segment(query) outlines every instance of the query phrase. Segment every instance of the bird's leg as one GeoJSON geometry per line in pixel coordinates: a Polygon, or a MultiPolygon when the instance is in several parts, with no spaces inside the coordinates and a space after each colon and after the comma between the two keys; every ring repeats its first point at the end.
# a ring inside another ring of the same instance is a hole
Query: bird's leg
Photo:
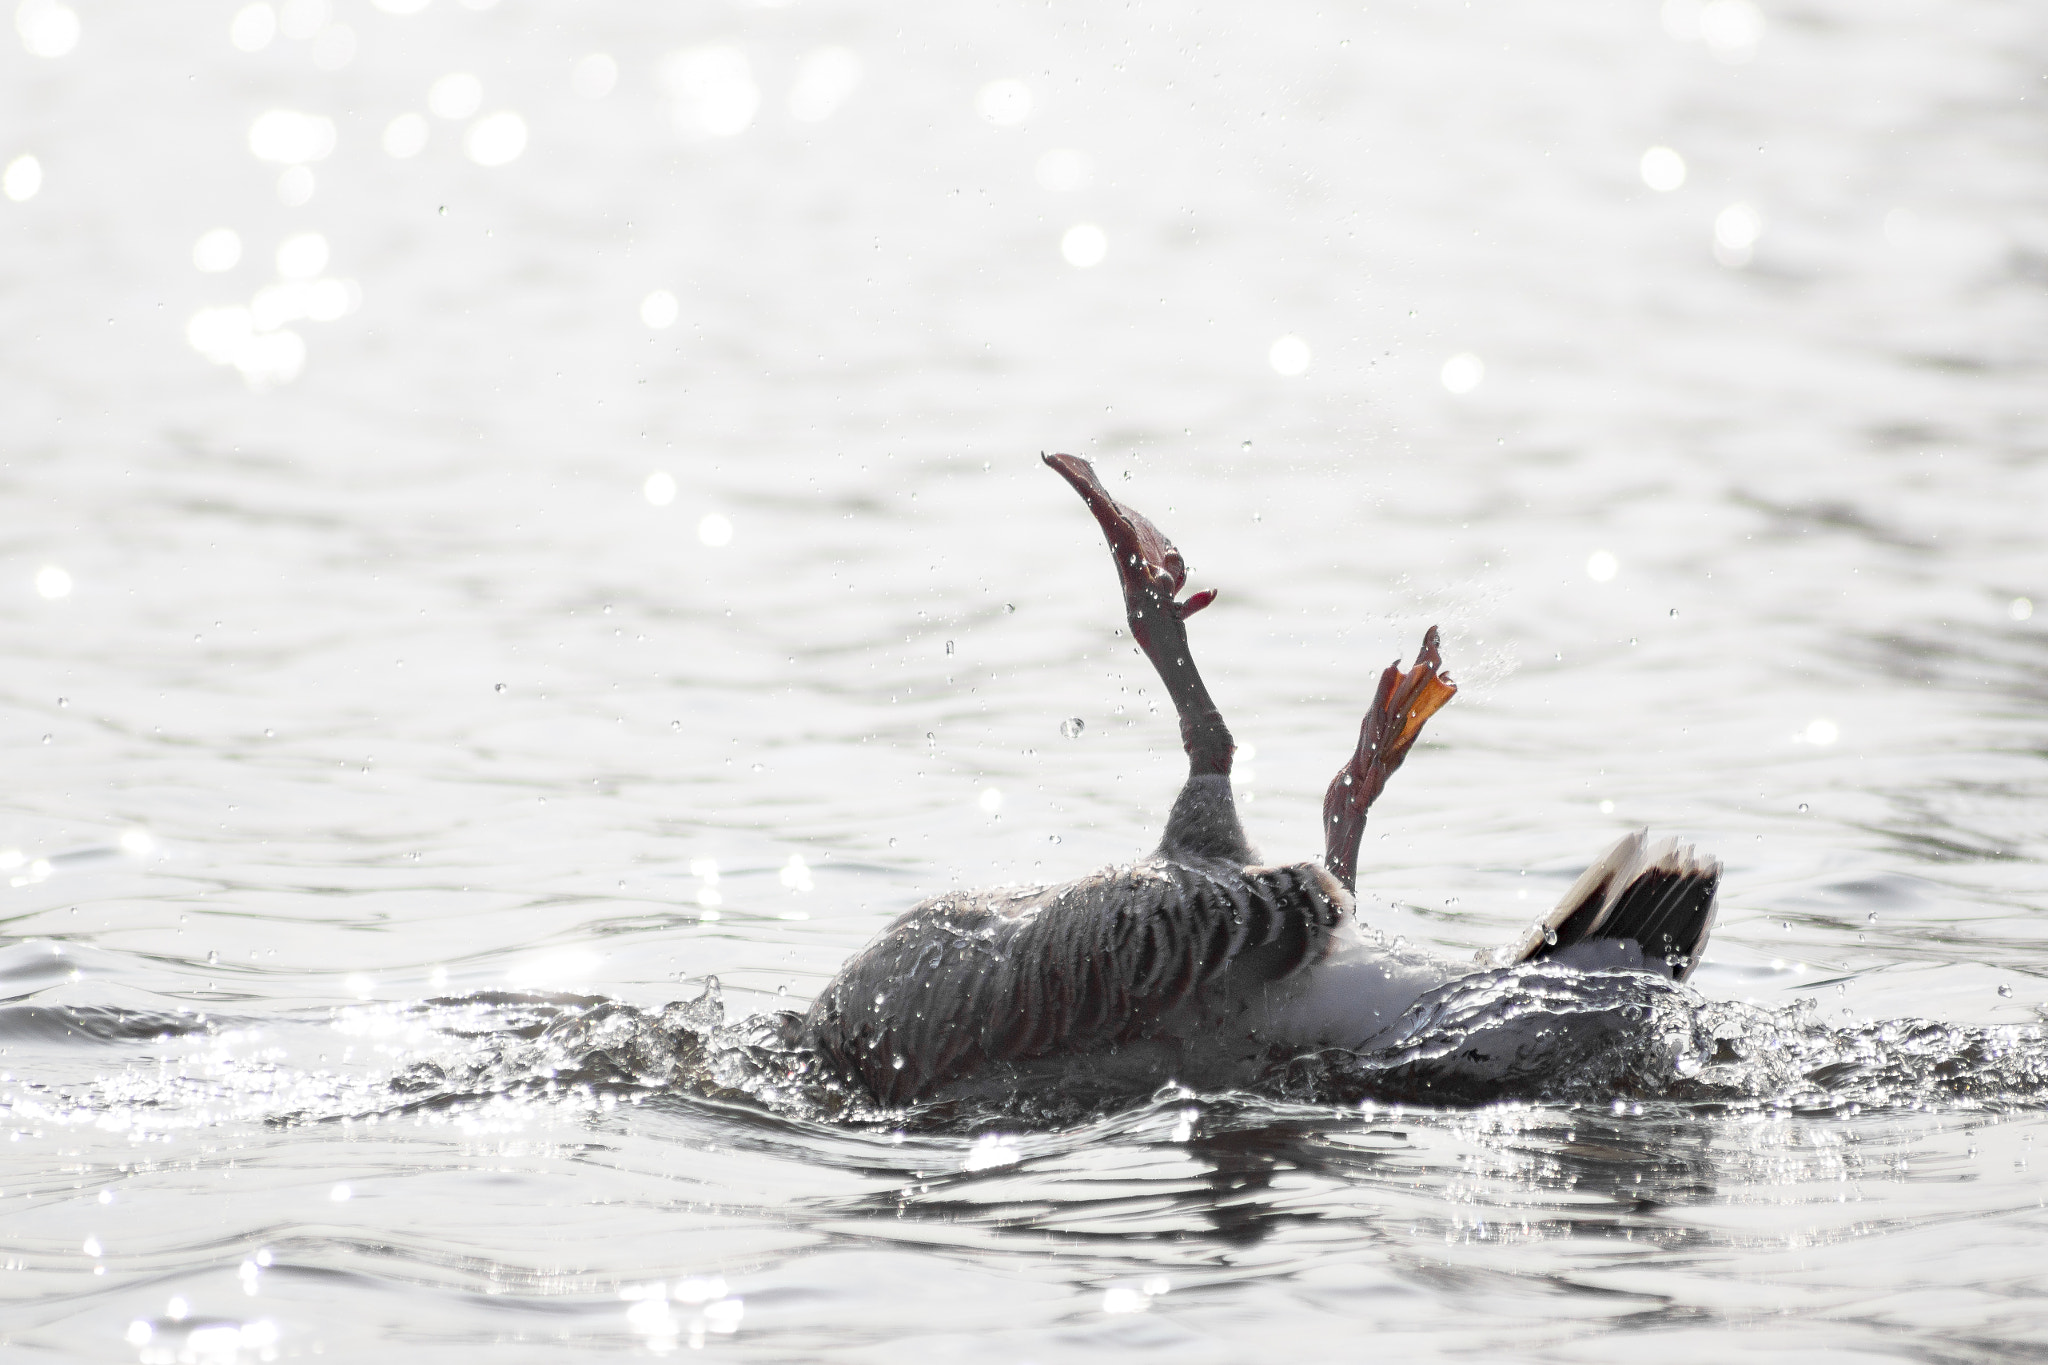
{"type": "Polygon", "coordinates": [[[1326,842],[1326,866],[1347,890],[1354,890],[1357,854],[1369,807],[1382,791],[1389,776],[1399,767],[1429,717],[1451,700],[1457,690],[1455,683],[1442,673],[1438,630],[1430,627],[1414,666],[1404,673],[1397,661],[1383,672],[1373,704],[1363,720],[1356,752],[1330,783],[1323,805],[1326,842]]]}
{"type": "Polygon", "coordinates": [[[1147,518],[1115,501],[1105,490],[1087,461],[1064,453],[1043,457],[1081,496],[1105,532],[1117,566],[1133,637],[1157,670],[1176,709],[1192,776],[1212,774],[1228,777],[1235,745],[1190,656],[1184,620],[1214,600],[1215,590],[1205,590],[1180,601],[1174,600],[1186,582],[1186,567],[1177,549],[1147,518]]]}

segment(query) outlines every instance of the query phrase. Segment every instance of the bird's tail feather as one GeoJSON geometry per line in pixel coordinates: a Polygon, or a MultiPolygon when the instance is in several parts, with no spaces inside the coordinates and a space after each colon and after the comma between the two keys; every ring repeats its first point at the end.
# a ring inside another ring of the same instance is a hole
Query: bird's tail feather
{"type": "Polygon", "coordinates": [[[1554,909],[1503,956],[1508,963],[1556,956],[1574,945],[1597,941],[1632,941],[1640,948],[1646,968],[1664,971],[1679,981],[1689,976],[1700,959],[1715,916],[1720,863],[1673,839],[1647,846],[1646,832],[1636,831],[1617,842],[1578,879],[1554,909]]]}

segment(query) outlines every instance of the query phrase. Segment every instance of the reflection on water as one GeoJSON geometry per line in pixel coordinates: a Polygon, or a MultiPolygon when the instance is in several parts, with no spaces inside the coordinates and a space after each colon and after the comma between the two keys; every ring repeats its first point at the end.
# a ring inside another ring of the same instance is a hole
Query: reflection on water
{"type": "Polygon", "coordinates": [[[2044,845],[2043,316],[2038,24],[2011,6],[1758,5],[1099,11],[773,6],[654,13],[399,0],[284,0],[189,14],[23,0],[0,60],[4,373],[0,894],[0,1354],[151,1361],[725,1353],[784,1359],[1265,1359],[1493,1357],[2026,1354],[2043,1341],[2044,845]],[[1062,1111],[1052,1096],[983,1112],[863,1113],[814,1076],[779,1024],[895,912],[948,885],[1066,878],[1154,841],[1182,763],[1153,678],[1131,651],[1096,532],[1035,462],[1044,448],[1089,454],[1223,592],[1194,641],[1237,734],[1253,838],[1276,860],[1313,849],[1319,798],[1380,668],[1432,622],[1463,690],[1375,813],[1361,876],[1374,927],[1460,956],[1504,942],[1625,828],[1681,833],[1726,861],[1721,926],[1691,987],[1626,998],[1496,977],[1436,1000],[1438,1031],[1399,1054],[1279,1065],[1254,1094],[1163,1092],[1118,1113],[1062,1111]],[[1584,1056],[1497,1105],[1445,1105],[1439,1047],[1533,1003],[1574,1021],[1584,1056]]]}

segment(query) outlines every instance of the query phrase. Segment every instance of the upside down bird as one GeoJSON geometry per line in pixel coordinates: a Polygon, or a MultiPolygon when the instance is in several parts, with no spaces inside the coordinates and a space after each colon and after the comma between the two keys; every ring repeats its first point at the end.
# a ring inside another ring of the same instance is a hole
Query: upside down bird
{"type": "MultiPolygon", "coordinates": [[[[1360,926],[1353,897],[1358,851],[1369,809],[1433,715],[1456,695],[1432,626],[1411,668],[1386,668],[1352,753],[1325,794],[1323,861],[1265,863],[1244,833],[1230,785],[1234,742],[1190,654],[1186,621],[1215,598],[1213,589],[1181,598],[1187,575],[1180,553],[1149,519],[1112,499],[1085,459],[1053,454],[1044,460],[1074,488],[1102,528],[1114,557],[1130,628],[1174,703],[1190,768],[1157,848],[1143,859],[1056,886],[943,894],[912,907],[842,968],[804,1017],[802,1036],[828,1068],[884,1106],[1055,1092],[1138,1099],[1170,1080],[1205,1090],[1250,1085],[1285,1059],[1331,1051],[1369,1056],[1430,1028],[1431,1005],[1486,973],[1538,963],[1554,978],[1666,984],[1684,980],[1697,964],[1713,921],[1720,864],[1670,840],[1651,846],[1639,831],[1613,845],[1521,939],[1473,964],[1383,942],[1360,926]]],[[[1532,1023],[1506,1041],[1524,1075],[1567,1045],[1532,1023]]],[[[1456,1091],[1464,1099],[1510,1088],[1504,1073],[1456,1091]]],[[[1461,1055],[1468,1082],[1476,1053],[1461,1055]]]]}

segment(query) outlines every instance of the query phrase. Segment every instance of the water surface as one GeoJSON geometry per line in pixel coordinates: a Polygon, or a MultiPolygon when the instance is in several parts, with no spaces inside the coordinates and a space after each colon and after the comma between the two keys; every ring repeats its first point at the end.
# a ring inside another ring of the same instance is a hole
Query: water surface
{"type": "Polygon", "coordinates": [[[2039,155],[2047,31],[2029,8],[1973,3],[1326,7],[707,5],[658,14],[511,0],[122,8],[28,0],[0,54],[0,622],[0,935],[0,1342],[11,1359],[549,1361],[707,1349],[759,1360],[1210,1360],[1427,1359],[2019,1358],[2048,1353],[2040,1027],[2048,995],[2048,661],[2039,508],[2048,505],[2048,174],[2039,155]],[[1461,956],[1508,939],[1625,829],[1682,833],[1725,860],[1720,927],[1694,984],[1747,1050],[1719,1090],[1458,1111],[1175,1093],[1069,1128],[839,1126],[762,1098],[760,1058],[719,1034],[681,1085],[646,1071],[659,1012],[719,981],[725,1021],[800,1005],[893,913],[945,887],[1068,876],[1150,847],[1182,770],[1172,720],[1126,638],[1099,532],[1036,454],[1082,453],[1222,591],[1194,642],[1239,742],[1251,835],[1275,859],[1313,853],[1319,801],[1381,668],[1438,622],[1461,691],[1375,811],[1360,872],[1375,926],[1461,956]]]}

